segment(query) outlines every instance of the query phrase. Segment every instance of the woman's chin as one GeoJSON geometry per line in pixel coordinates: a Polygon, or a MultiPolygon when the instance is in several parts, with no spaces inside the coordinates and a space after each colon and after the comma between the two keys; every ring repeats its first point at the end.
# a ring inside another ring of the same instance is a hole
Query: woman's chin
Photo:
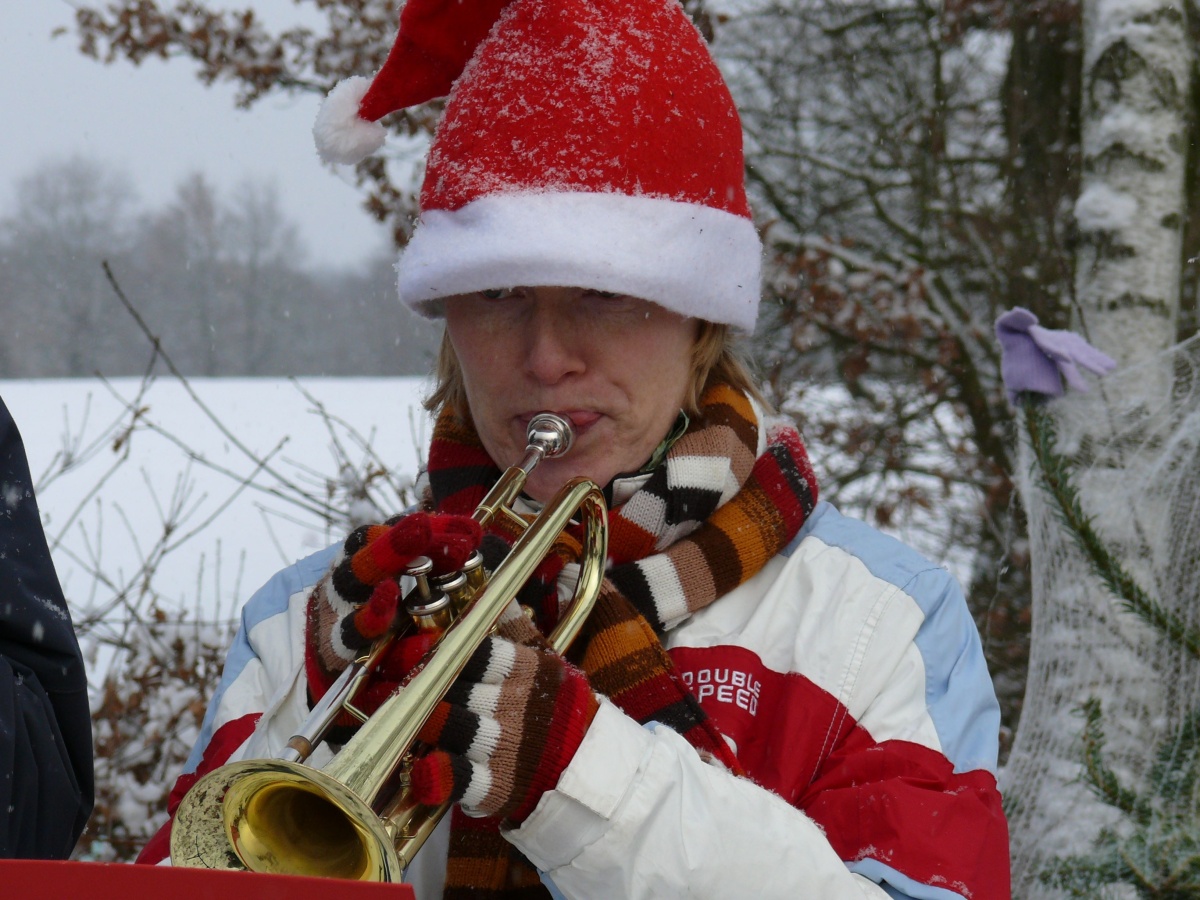
{"type": "Polygon", "coordinates": [[[603,488],[606,483],[600,481],[594,467],[588,466],[581,459],[572,460],[569,455],[561,459],[544,460],[535,468],[525,485],[525,494],[542,503],[546,503],[571,479],[581,475],[590,478],[603,488]]]}
{"type": "MultiPolygon", "coordinates": [[[[558,475],[552,475],[543,471],[535,471],[526,483],[524,492],[533,499],[543,504],[548,503],[569,480],[576,474],[564,471],[558,475]]],[[[548,464],[543,462],[539,466],[544,466],[548,464]]]]}

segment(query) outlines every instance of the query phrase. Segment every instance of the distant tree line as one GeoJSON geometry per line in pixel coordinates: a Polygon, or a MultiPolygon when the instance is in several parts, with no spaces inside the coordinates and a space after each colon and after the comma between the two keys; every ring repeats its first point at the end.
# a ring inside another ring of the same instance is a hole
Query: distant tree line
{"type": "Polygon", "coordinates": [[[395,295],[392,253],[385,251],[355,267],[333,271],[309,268],[294,225],[283,213],[274,187],[249,182],[225,197],[199,172],[181,181],[171,199],[157,208],[141,208],[129,174],[86,158],[76,157],[46,163],[18,181],[11,210],[0,210],[0,378],[141,375],[151,362],[152,345],[120,302],[102,266],[106,261],[122,290],[184,374],[196,376],[365,375],[423,375],[430,370],[439,330],[404,311],[395,295]]]}

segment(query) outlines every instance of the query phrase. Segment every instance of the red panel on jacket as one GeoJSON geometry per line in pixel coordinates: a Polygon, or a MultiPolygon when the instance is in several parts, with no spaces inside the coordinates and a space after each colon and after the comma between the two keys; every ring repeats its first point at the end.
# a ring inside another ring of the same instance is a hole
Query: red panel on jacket
{"type": "Polygon", "coordinates": [[[674,648],[670,652],[683,677],[719,730],[736,743],[737,756],[750,778],[799,807],[822,827],[835,851],[848,863],[870,857],[917,881],[979,899],[1009,900],[1010,887],[1007,828],[994,776],[983,770],[958,773],[940,752],[909,741],[875,741],[834,697],[800,674],[772,671],[754,652],[734,645],[709,648],[674,648]]]}

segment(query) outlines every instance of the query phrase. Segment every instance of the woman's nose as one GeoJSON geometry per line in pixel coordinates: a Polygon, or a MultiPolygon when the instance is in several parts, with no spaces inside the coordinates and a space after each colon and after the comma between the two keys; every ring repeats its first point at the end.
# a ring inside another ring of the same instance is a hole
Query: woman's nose
{"type": "Polygon", "coordinates": [[[543,384],[554,384],[571,375],[581,373],[585,368],[585,346],[580,342],[587,339],[575,326],[569,310],[558,303],[552,307],[546,304],[539,304],[525,326],[529,329],[527,345],[526,369],[531,375],[543,384]]]}

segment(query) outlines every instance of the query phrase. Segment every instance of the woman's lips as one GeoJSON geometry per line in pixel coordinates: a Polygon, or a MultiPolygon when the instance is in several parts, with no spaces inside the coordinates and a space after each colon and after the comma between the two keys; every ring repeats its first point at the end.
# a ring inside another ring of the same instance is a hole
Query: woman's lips
{"type": "Polygon", "coordinates": [[[593,411],[576,411],[561,413],[571,421],[577,432],[585,431],[601,418],[601,414],[593,411]]]}
{"type": "Polygon", "coordinates": [[[522,426],[526,428],[533,416],[543,412],[549,412],[569,420],[574,428],[577,436],[585,432],[602,417],[602,413],[586,410],[538,410],[519,415],[522,426]]]}

